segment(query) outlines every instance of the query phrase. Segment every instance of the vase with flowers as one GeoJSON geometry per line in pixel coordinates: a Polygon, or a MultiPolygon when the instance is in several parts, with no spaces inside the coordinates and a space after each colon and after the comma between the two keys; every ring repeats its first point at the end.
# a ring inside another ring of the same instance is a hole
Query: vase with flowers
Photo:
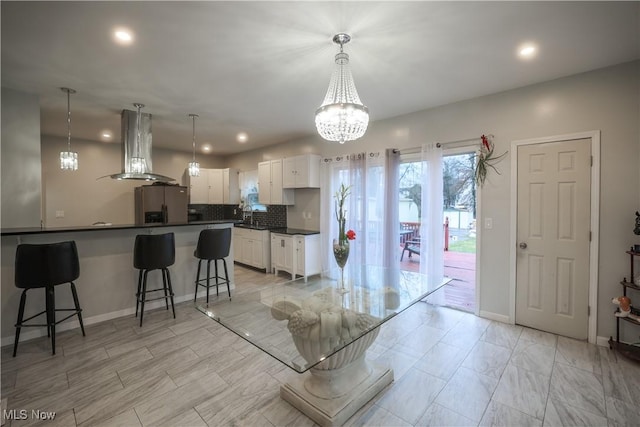
{"type": "Polygon", "coordinates": [[[333,240],[333,251],[336,262],[341,271],[341,284],[340,291],[343,293],[347,292],[344,280],[344,268],[349,256],[349,241],[356,239],[356,233],[352,230],[345,230],[346,222],[346,211],[344,207],[346,200],[350,193],[351,186],[345,186],[343,182],[335,194],[335,213],[338,224],[338,238],[333,240]]]}

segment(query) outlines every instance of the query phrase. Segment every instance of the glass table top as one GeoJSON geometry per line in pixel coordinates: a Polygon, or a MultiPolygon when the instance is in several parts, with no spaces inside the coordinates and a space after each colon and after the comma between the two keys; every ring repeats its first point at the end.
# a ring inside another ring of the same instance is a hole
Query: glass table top
{"type": "Polygon", "coordinates": [[[448,283],[452,279],[440,277],[436,278],[413,272],[374,266],[351,266],[345,270],[345,287],[341,287],[340,270],[336,269],[308,278],[307,282],[302,278],[280,283],[264,285],[237,284],[230,301],[224,291],[208,303],[198,303],[197,309],[236,334],[301,374],[377,328],[387,321],[448,283]],[[311,352],[303,349],[311,347],[311,352]]]}

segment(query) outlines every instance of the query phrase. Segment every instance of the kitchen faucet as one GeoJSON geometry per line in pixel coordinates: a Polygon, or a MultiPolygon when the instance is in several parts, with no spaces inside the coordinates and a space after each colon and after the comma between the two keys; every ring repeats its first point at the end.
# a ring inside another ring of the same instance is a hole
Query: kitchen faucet
{"type": "Polygon", "coordinates": [[[248,203],[243,206],[243,222],[247,220],[247,217],[249,217],[249,225],[253,225],[253,209],[252,204],[248,203]]]}

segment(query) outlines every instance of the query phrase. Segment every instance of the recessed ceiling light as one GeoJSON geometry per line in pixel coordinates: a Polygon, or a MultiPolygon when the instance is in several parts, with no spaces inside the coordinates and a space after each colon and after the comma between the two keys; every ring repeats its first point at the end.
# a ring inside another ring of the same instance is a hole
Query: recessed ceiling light
{"type": "Polygon", "coordinates": [[[111,139],[113,136],[111,131],[109,130],[104,130],[100,132],[100,135],[101,139],[106,140],[111,140],[111,139]]]}
{"type": "Polygon", "coordinates": [[[518,50],[518,54],[520,58],[525,59],[529,59],[533,58],[536,54],[537,52],[537,48],[534,44],[528,43],[520,46],[518,50]]]}
{"type": "Polygon", "coordinates": [[[202,151],[206,153],[209,153],[211,150],[211,146],[209,144],[206,144],[202,145],[202,151]]]}
{"type": "Polygon", "coordinates": [[[241,132],[237,134],[236,138],[239,143],[246,143],[248,140],[248,136],[245,132],[241,132]]]}
{"type": "Polygon", "coordinates": [[[114,38],[117,43],[125,45],[131,44],[133,41],[133,34],[130,30],[123,28],[118,28],[114,30],[113,35],[114,38]]]}

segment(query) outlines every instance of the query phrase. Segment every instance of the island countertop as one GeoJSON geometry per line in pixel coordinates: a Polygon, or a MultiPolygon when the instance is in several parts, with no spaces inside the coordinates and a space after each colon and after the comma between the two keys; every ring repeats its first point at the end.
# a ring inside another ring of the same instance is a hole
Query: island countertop
{"type": "MultiPolygon", "coordinates": [[[[194,283],[197,273],[198,259],[194,255],[200,232],[205,229],[233,228],[235,220],[220,220],[216,221],[202,221],[180,224],[91,226],[47,228],[2,228],[0,259],[1,296],[0,301],[0,331],[3,346],[10,343],[15,332],[14,326],[22,290],[14,285],[15,271],[15,253],[19,244],[45,244],[72,240],[76,242],[81,274],[75,282],[82,307],[85,326],[113,318],[136,314],[136,300],[135,296],[139,272],[134,266],[134,248],[137,235],[146,234],[175,233],[175,262],[169,268],[176,303],[194,300],[194,283]]],[[[27,304],[29,315],[36,313],[45,306],[44,292],[34,292],[27,304]]],[[[66,288],[56,293],[56,306],[69,307],[74,305],[70,294],[66,288]]],[[[29,328],[20,335],[25,339],[48,335],[45,328],[29,328]]],[[[162,275],[156,271],[149,274],[149,288],[162,288],[162,275]]],[[[60,324],[60,331],[78,326],[77,321],[72,320],[60,324]]],[[[234,267],[228,271],[232,293],[235,288],[234,267]]],[[[229,254],[225,259],[228,265],[234,264],[232,239],[229,254]]],[[[153,301],[148,304],[149,309],[162,307],[163,301],[153,301]]],[[[198,290],[200,296],[206,293],[203,288],[198,290]]]]}
{"type": "Polygon", "coordinates": [[[242,221],[231,219],[226,220],[196,221],[179,224],[144,224],[140,225],[132,224],[118,224],[114,225],[100,224],[84,226],[62,227],[44,227],[1,228],[1,236],[58,233],[90,231],[113,230],[138,229],[170,227],[178,227],[198,225],[225,224],[235,224],[242,221]]]}

